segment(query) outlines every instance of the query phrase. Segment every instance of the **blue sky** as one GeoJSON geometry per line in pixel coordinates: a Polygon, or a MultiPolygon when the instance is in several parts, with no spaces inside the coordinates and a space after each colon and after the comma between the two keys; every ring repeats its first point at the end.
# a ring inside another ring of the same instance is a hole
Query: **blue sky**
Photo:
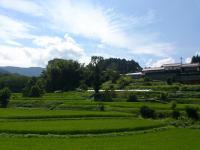
{"type": "Polygon", "coordinates": [[[200,0],[107,0],[25,0],[0,0],[0,66],[19,66],[23,67],[38,66],[44,67],[49,61],[54,58],[75,59],[82,63],[88,63],[92,55],[99,55],[106,58],[113,57],[133,59],[140,63],[142,67],[157,66],[167,63],[180,62],[180,57],[183,57],[185,62],[189,62],[191,56],[200,53],[200,32],[199,28],[200,24],[200,0]]]}

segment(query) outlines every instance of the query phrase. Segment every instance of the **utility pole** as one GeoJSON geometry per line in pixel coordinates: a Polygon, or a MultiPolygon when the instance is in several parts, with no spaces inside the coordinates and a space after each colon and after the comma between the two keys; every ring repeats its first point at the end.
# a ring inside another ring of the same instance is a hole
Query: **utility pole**
{"type": "Polygon", "coordinates": [[[181,66],[183,63],[183,58],[181,56],[180,61],[181,59],[181,66]]]}

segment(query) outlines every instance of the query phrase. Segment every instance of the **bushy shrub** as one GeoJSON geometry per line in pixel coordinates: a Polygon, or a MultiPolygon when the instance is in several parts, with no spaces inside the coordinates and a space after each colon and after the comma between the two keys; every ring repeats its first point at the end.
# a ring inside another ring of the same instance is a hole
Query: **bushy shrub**
{"type": "Polygon", "coordinates": [[[168,114],[164,112],[157,112],[156,115],[156,117],[162,119],[168,117],[168,114]]]}
{"type": "Polygon", "coordinates": [[[129,84],[133,82],[133,79],[131,77],[127,76],[123,76],[119,78],[117,82],[117,84],[118,84],[120,89],[124,89],[126,86],[131,85],[129,84]]]}
{"type": "Polygon", "coordinates": [[[34,85],[29,88],[25,88],[23,92],[23,96],[26,97],[41,97],[44,93],[44,91],[43,90],[38,87],[40,86],[34,85]]]}
{"type": "Polygon", "coordinates": [[[102,98],[102,100],[107,102],[111,102],[112,100],[112,95],[111,91],[107,90],[106,89],[104,93],[103,91],[102,98]]]}
{"type": "Polygon", "coordinates": [[[31,87],[29,95],[31,97],[41,97],[42,93],[41,89],[36,85],[35,85],[31,87]]]}
{"type": "Polygon", "coordinates": [[[10,96],[11,98],[11,93],[10,89],[6,88],[2,88],[4,89],[0,90],[0,103],[2,108],[7,108],[7,106],[9,102],[10,96]]]}
{"type": "Polygon", "coordinates": [[[188,106],[185,108],[186,113],[189,119],[190,118],[196,120],[200,119],[199,118],[198,113],[198,108],[196,107],[197,108],[188,106]]]}
{"type": "Polygon", "coordinates": [[[144,118],[155,118],[155,115],[156,117],[155,111],[147,106],[142,106],[140,109],[140,115],[144,118]]]}
{"type": "Polygon", "coordinates": [[[101,111],[105,111],[105,106],[103,104],[99,104],[98,108],[100,112],[101,111]]]}
{"type": "Polygon", "coordinates": [[[175,110],[177,106],[177,102],[176,101],[172,101],[171,104],[171,109],[174,110],[175,110]]]}
{"type": "Polygon", "coordinates": [[[128,96],[127,102],[137,102],[138,101],[137,97],[134,93],[130,93],[128,96]]]}
{"type": "Polygon", "coordinates": [[[24,97],[40,97],[44,94],[44,90],[43,83],[44,85],[43,81],[34,77],[30,79],[26,86],[23,90],[23,92],[22,92],[24,97]]]}
{"type": "Polygon", "coordinates": [[[182,86],[181,91],[200,91],[200,85],[188,85],[186,86],[182,86]]]}
{"type": "Polygon", "coordinates": [[[102,101],[103,103],[103,101],[107,102],[111,102],[112,100],[112,92],[108,90],[103,91],[105,92],[101,92],[94,94],[94,100],[98,101],[102,101]]]}
{"type": "Polygon", "coordinates": [[[183,116],[181,116],[178,118],[179,119],[174,122],[172,122],[172,125],[176,126],[174,127],[179,127],[183,128],[190,127],[193,125],[194,125],[195,121],[190,119],[190,118],[183,116]]]}
{"type": "Polygon", "coordinates": [[[164,102],[168,101],[168,93],[163,93],[165,92],[161,93],[159,99],[161,100],[159,101],[164,101],[164,102]]]}
{"type": "Polygon", "coordinates": [[[81,84],[79,88],[84,91],[87,91],[88,90],[88,86],[84,83],[81,83],[81,84]]]}
{"type": "Polygon", "coordinates": [[[172,118],[177,119],[181,116],[180,112],[177,110],[173,110],[172,113],[172,118]]]}

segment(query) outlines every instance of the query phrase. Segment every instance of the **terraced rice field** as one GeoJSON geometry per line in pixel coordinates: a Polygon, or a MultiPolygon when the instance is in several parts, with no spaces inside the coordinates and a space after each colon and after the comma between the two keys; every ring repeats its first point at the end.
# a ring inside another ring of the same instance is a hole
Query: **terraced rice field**
{"type": "Polygon", "coordinates": [[[199,142],[200,132],[199,130],[185,129],[170,129],[164,131],[156,132],[152,132],[144,134],[138,134],[126,136],[116,136],[94,137],[67,138],[43,137],[34,137],[30,138],[20,137],[0,137],[0,149],[5,150],[61,150],[65,149],[76,150],[128,150],[132,149],[143,150],[199,150],[199,142]]]}
{"type": "Polygon", "coordinates": [[[162,121],[158,121],[139,119],[135,119],[131,118],[127,119],[123,119],[117,118],[119,119],[86,119],[72,120],[68,120],[38,121],[9,121],[4,121],[0,122],[0,133],[5,133],[26,134],[59,134],[63,135],[70,134],[98,134],[102,133],[119,132],[133,131],[142,130],[161,127],[165,125],[162,121]]]}
{"type": "MultiPolygon", "coordinates": [[[[141,106],[145,105],[153,109],[157,112],[164,112],[170,114],[172,110],[171,103],[162,103],[141,101],[132,103],[123,101],[105,102],[95,102],[90,99],[90,94],[78,92],[70,92],[66,93],[50,93],[46,94],[41,98],[25,98],[20,95],[22,94],[14,94],[10,102],[8,109],[0,109],[0,149],[7,150],[27,150],[61,150],[65,149],[76,150],[130,150],[130,149],[145,150],[199,150],[199,144],[200,130],[175,128],[169,125],[169,119],[151,120],[153,119],[142,119],[137,115],[141,106]],[[99,106],[104,106],[105,111],[100,111],[99,106]]],[[[178,103],[176,109],[182,113],[187,105],[199,107],[199,104],[185,103],[182,104],[178,103]]],[[[184,95],[184,99],[187,99],[188,92],[184,95]]],[[[198,100],[198,93],[195,92],[196,99],[198,100]]],[[[182,99],[174,97],[175,100],[182,99]]],[[[189,102],[192,99],[188,99],[189,102]]]]}
{"type": "Polygon", "coordinates": [[[39,119],[60,118],[73,118],[98,117],[132,117],[133,115],[128,113],[118,112],[109,112],[91,111],[84,111],[78,110],[80,111],[66,110],[53,110],[35,109],[0,109],[0,119],[39,119]]]}

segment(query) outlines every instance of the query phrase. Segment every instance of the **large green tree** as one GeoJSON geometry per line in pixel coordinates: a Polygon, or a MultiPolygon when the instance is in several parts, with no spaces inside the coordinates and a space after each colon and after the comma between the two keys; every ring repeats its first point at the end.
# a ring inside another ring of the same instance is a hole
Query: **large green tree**
{"type": "Polygon", "coordinates": [[[91,61],[90,63],[91,67],[92,79],[92,83],[95,93],[96,94],[100,93],[99,92],[100,87],[102,83],[102,69],[101,62],[103,61],[103,57],[97,56],[93,56],[92,58],[91,56],[91,61]]]}
{"type": "Polygon", "coordinates": [[[78,61],[59,59],[55,59],[50,61],[49,62],[46,69],[43,73],[42,78],[44,79],[47,91],[50,92],[58,90],[66,91],[69,90],[73,90],[79,87],[81,79],[82,79],[82,65],[77,62],[78,61]]]}

